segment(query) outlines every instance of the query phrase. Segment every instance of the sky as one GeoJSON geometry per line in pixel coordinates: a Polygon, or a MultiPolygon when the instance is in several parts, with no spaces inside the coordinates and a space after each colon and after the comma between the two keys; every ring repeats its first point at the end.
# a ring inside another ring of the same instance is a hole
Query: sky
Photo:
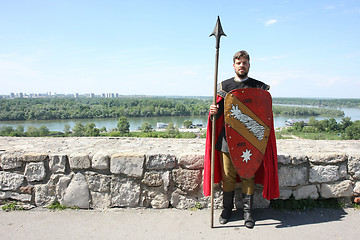
{"type": "Polygon", "coordinates": [[[335,1],[331,0],[306,1],[302,0],[252,1],[185,0],[181,1],[109,0],[11,0],[0,0],[0,95],[8,95],[12,93],[56,93],[60,94],[115,93],[122,95],[212,96],[214,89],[215,55],[215,37],[208,37],[212,33],[219,15],[226,37],[221,37],[219,55],[219,65],[218,82],[234,76],[232,57],[238,50],[245,50],[250,54],[251,64],[249,76],[271,85],[270,92],[273,97],[340,98],[360,98],[360,0],[335,1]]]}

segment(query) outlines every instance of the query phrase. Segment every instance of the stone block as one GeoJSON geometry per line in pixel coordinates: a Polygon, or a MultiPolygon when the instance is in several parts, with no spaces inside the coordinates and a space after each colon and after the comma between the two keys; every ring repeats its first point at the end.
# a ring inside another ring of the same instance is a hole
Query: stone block
{"type": "Polygon", "coordinates": [[[91,197],[92,201],[91,202],[90,207],[94,209],[101,209],[101,210],[105,209],[109,207],[111,203],[110,195],[109,193],[99,192],[91,192],[91,197]]]}
{"type": "Polygon", "coordinates": [[[168,208],[169,206],[169,200],[167,198],[166,194],[162,193],[158,194],[157,193],[153,199],[152,199],[150,203],[151,207],[155,209],[159,209],[168,208]]]}
{"type": "Polygon", "coordinates": [[[13,169],[17,168],[22,167],[23,161],[23,155],[19,153],[15,152],[4,152],[0,157],[0,165],[2,169],[7,170],[13,169]]]}
{"type": "Polygon", "coordinates": [[[279,184],[280,187],[288,187],[308,184],[308,168],[304,166],[290,166],[286,165],[284,166],[280,166],[278,170],[279,184]]]}
{"type": "Polygon", "coordinates": [[[278,156],[278,163],[282,164],[286,164],[299,165],[308,162],[308,157],[303,155],[293,156],[288,155],[290,154],[279,153],[278,156]]]}
{"type": "Polygon", "coordinates": [[[360,195],[360,181],[357,181],[354,186],[354,189],[353,190],[355,194],[360,195]]]}
{"type": "Polygon", "coordinates": [[[168,170],[173,169],[176,165],[176,158],[174,155],[166,154],[156,154],[154,155],[147,155],[146,158],[146,169],[151,170],[168,170]]]}
{"type": "Polygon", "coordinates": [[[185,192],[194,191],[201,185],[202,179],[202,174],[201,170],[194,170],[178,169],[174,169],[172,172],[173,180],[175,185],[185,192]]]}
{"type": "Polygon", "coordinates": [[[344,162],[347,160],[347,156],[342,154],[338,154],[326,155],[320,154],[322,155],[312,155],[309,159],[311,163],[320,164],[325,164],[329,165],[330,164],[334,164],[342,162],[344,162]]]}
{"type": "Polygon", "coordinates": [[[0,198],[1,200],[10,199],[19,201],[24,202],[30,202],[32,197],[31,194],[21,194],[16,192],[12,192],[8,191],[4,192],[0,191],[0,198]]]}
{"type": "Polygon", "coordinates": [[[112,155],[110,163],[110,172],[114,174],[124,174],[130,177],[140,178],[143,174],[144,168],[143,169],[145,158],[143,154],[129,153],[118,153],[120,154],[116,154],[112,155]]]}
{"type": "Polygon", "coordinates": [[[69,156],[69,160],[70,168],[73,169],[89,169],[90,167],[90,159],[89,155],[82,153],[74,153],[69,156]]]}
{"type": "Polygon", "coordinates": [[[59,202],[62,202],[64,198],[65,192],[71,181],[71,180],[75,174],[70,174],[72,175],[65,175],[56,177],[54,178],[58,178],[58,180],[55,184],[56,196],[59,202]]]}
{"type": "Polygon", "coordinates": [[[171,205],[176,208],[179,209],[189,209],[195,206],[197,202],[198,201],[196,197],[182,194],[183,192],[179,190],[177,190],[173,192],[171,196],[171,205]]]}
{"type": "Polygon", "coordinates": [[[55,186],[51,185],[42,184],[38,185],[35,185],[35,205],[38,206],[47,206],[53,203],[56,199],[56,191],[55,186]]]}
{"type": "Polygon", "coordinates": [[[111,177],[107,175],[100,174],[93,172],[86,172],[85,175],[88,183],[89,189],[93,192],[110,192],[110,187],[111,177]]]}
{"type": "Polygon", "coordinates": [[[332,182],[338,180],[340,177],[339,171],[339,167],[334,165],[329,165],[327,166],[312,166],[310,167],[309,176],[309,181],[312,183],[317,183],[332,182]]]}
{"type": "Polygon", "coordinates": [[[307,163],[309,160],[307,156],[303,155],[298,155],[296,156],[292,156],[291,159],[291,164],[295,165],[299,165],[305,163],[307,163]]]}
{"type": "Polygon", "coordinates": [[[292,192],[296,200],[312,198],[312,199],[316,199],[319,197],[318,190],[317,186],[315,185],[307,185],[309,186],[304,186],[300,187],[292,192]]]}
{"type": "Polygon", "coordinates": [[[74,177],[72,179],[69,185],[66,189],[62,200],[60,203],[63,205],[70,207],[77,207],[85,209],[88,209],[90,205],[90,195],[89,188],[84,175],[80,173],[76,173],[74,177]]]}
{"type": "Polygon", "coordinates": [[[339,178],[346,178],[347,176],[347,179],[349,175],[348,174],[347,163],[345,162],[343,163],[341,163],[339,167],[339,178]]]}
{"type": "Polygon", "coordinates": [[[23,184],[24,180],[24,176],[20,174],[8,172],[1,171],[0,174],[0,190],[5,190],[5,191],[9,190],[10,191],[14,191],[16,190],[23,184]]]}
{"type": "Polygon", "coordinates": [[[26,165],[24,174],[27,180],[27,181],[32,182],[37,181],[41,181],[45,178],[46,174],[45,165],[44,167],[44,162],[30,162],[26,165]]]}
{"type": "Polygon", "coordinates": [[[349,158],[348,165],[348,170],[351,176],[356,180],[360,180],[360,156],[355,157],[353,156],[349,158]]]}
{"type": "Polygon", "coordinates": [[[181,155],[178,161],[180,166],[183,168],[193,170],[198,170],[203,169],[204,163],[204,155],[198,155],[190,154],[188,155],[181,155]]]}
{"type": "Polygon", "coordinates": [[[278,163],[283,164],[290,164],[291,162],[291,158],[289,154],[280,153],[279,152],[277,156],[278,162],[278,163]]]}
{"type": "Polygon", "coordinates": [[[292,190],[290,189],[280,189],[279,192],[280,190],[279,198],[277,199],[285,200],[290,198],[292,194],[292,190]]]}
{"type": "Polygon", "coordinates": [[[26,162],[38,162],[45,161],[48,157],[49,156],[45,153],[38,153],[34,152],[32,153],[25,153],[23,157],[23,161],[26,162]]]}
{"type": "Polygon", "coordinates": [[[113,176],[111,183],[111,206],[114,207],[135,207],[139,206],[140,196],[140,184],[136,183],[136,182],[130,179],[122,178],[115,176],[113,176]]]}
{"type": "Polygon", "coordinates": [[[141,195],[141,201],[140,206],[143,207],[149,208],[150,207],[155,209],[159,209],[168,208],[169,206],[169,201],[167,195],[160,190],[156,189],[148,190],[150,189],[144,189],[141,195]]]}
{"type": "Polygon", "coordinates": [[[108,154],[104,152],[100,151],[101,152],[98,152],[93,156],[91,164],[93,169],[104,170],[109,169],[109,162],[110,158],[108,154]]]}
{"type": "Polygon", "coordinates": [[[162,186],[163,182],[163,180],[161,174],[157,172],[146,172],[144,175],[143,180],[142,178],[142,183],[146,185],[146,186],[153,187],[157,187],[162,186]]]}
{"type": "Polygon", "coordinates": [[[320,196],[324,198],[334,198],[347,197],[351,197],[353,193],[353,189],[352,182],[349,180],[343,180],[345,181],[341,181],[334,183],[330,184],[326,183],[322,183],[320,186],[320,196]]]}
{"type": "Polygon", "coordinates": [[[166,171],[162,174],[163,186],[164,190],[167,192],[170,186],[171,180],[171,173],[170,171],[166,171]]]}
{"type": "Polygon", "coordinates": [[[63,154],[53,154],[49,156],[49,167],[51,172],[54,173],[65,173],[66,169],[66,165],[68,160],[67,155],[63,154]]]}

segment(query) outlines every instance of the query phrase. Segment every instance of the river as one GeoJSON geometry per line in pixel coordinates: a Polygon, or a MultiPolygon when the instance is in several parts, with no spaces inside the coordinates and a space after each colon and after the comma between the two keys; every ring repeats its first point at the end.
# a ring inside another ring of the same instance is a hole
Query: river
{"type": "MultiPolygon", "coordinates": [[[[55,120],[41,120],[19,121],[0,121],[0,127],[5,126],[10,126],[15,129],[18,125],[24,126],[26,132],[28,126],[33,126],[38,128],[42,126],[46,126],[50,131],[64,131],[64,125],[70,125],[71,129],[74,127],[77,122],[81,122],[84,126],[88,123],[95,123],[96,127],[99,128],[105,127],[108,131],[117,127],[118,118],[108,118],[106,119],[77,119],[55,120]]],[[[127,118],[130,124],[130,131],[136,130],[146,121],[150,123],[153,128],[156,128],[157,123],[166,123],[173,122],[176,126],[181,127],[185,120],[191,120],[193,124],[203,124],[205,128],[207,124],[207,116],[182,116],[178,117],[161,117],[127,118]]],[[[285,126],[285,121],[289,119],[298,120],[306,120],[310,117],[296,116],[274,116],[274,122],[275,128],[281,127],[285,126]]],[[[341,108],[342,111],[344,111],[346,117],[350,117],[352,121],[360,120],[360,108],[341,108]]],[[[317,120],[321,120],[330,117],[316,117],[317,120]]],[[[336,117],[335,119],[339,122],[341,121],[342,117],[336,117]]]]}

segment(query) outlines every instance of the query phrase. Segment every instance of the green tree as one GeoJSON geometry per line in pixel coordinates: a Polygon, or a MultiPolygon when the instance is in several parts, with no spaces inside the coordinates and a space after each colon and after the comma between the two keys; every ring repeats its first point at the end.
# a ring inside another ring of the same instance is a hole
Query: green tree
{"type": "Polygon", "coordinates": [[[79,137],[81,137],[85,135],[85,128],[82,123],[78,122],[77,121],[73,129],[73,135],[79,137]]]}
{"type": "Polygon", "coordinates": [[[330,118],[329,120],[329,124],[328,128],[329,130],[327,131],[337,131],[339,130],[339,126],[337,122],[334,118],[330,118]]]}
{"type": "Polygon", "coordinates": [[[140,128],[141,131],[144,132],[151,132],[153,128],[152,127],[150,123],[145,121],[146,122],[143,122],[140,128]]]}
{"type": "Polygon", "coordinates": [[[50,132],[48,128],[45,126],[40,126],[39,130],[38,128],[39,136],[49,136],[50,132]]]}
{"type": "Polygon", "coordinates": [[[69,136],[71,133],[71,126],[69,124],[65,124],[64,127],[64,132],[65,136],[69,136]]]}
{"type": "Polygon", "coordinates": [[[191,120],[186,120],[183,122],[183,126],[188,129],[193,125],[191,120]]]}
{"type": "Polygon", "coordinates": [[[295,122],[293,128],[294,126],[294,129],[298,131],[302,131],[305,125],[304,121],[299,121],[301,122],[295,122]]]}
{"type": "Polygon", "coordinates": [[[24,134],[24,126],[22,125],[18,125],[15,131],[18,137],[19,136],[23,136],[24,134]]]}
{"type": "Polygon", "coordinates": [[[14,129],[10,126],[3,126],[1,127],[0,128],[0,136],[10,136],[14,131],[14,129]]]}
{"type": "Polygon", "coordinates": [[[348,126],[345,130],[344,138],[347,139],[352,139],[359,140],[360,138],[360,121],[358,120],[351,124],[353,125],[348,126]]]}
{"type": "Polygon", "coordinates": [[[85,127],[85,136],[99,136],[100,134],[100,130],[97,128],[96,127],[95,123],[88,123],[85,127]]]}
{"type": "Polygon", "coordinates": [[[315,126],[313,127],[317,126],[318,122],[319,121],[314,118],[316,117],[311,116],[313,117],[310,117],[308,122],[308,126],[315,126]]]}
{"type": "Polygon", "coordinates": [[[354,123],[352,122],[350,117],[346,117],[342,118],[342,119],[340,123],[340,128],[344,131],[347,127],[352,125],[354,123]]]}
{"type": "Polygon", "coordinates": [[[117,127],[118,131],[122,134],[128,134],[130,131],[130,123],[128,122],[126,117],[125,116],[121,116],[123,117],[120,117],[118,123],[117,122],[117,127]]]}
{"type": "Polygon", "coordinates": [[[179,135],[179,131],[177,127],[172,123],[174,122],[170,122],[167,127],[165,132],[165,136],[170,138],[174,138],[179,135]]]}
{"type": "Polygon", "coordinates": [[[39,134],[39,130],[34,126],[28,126],[27,129],[27,136],[32,137],[37,137],[41,134],[39,134]]]}

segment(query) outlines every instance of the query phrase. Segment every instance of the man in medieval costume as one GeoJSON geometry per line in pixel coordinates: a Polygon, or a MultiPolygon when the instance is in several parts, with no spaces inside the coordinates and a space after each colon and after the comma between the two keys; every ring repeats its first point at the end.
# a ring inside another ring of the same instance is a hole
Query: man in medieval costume
{"type": "MultiPolygon", "coordinates": [[[[225,126],[224,107],[224,100],[229,93],[234,90],[240,89],[255,88],[267,91],[271,87],[262,82],[249,77],[248,74],[250,67],[250,59],[249,54],[245,51],[238,51],[233,58],[233,65],[235,72],[235,76],[220,83],[218,87],[217,96],[217,102],[210,106],[209,118],[207,128],[206,149],[204,167],[204,195],[209,197],[211,190],[211,142],[212,134],[211,121],[216,121],[215,135],[216,139],[215,142],[214,179],[214,183],[218,183],[222,182],[223,198],[223,210],[219,218],[220,224],[226,224],[229,220],[231,216],[234,203],[234,193],[236,181],[240,181],[243,198],[244,208],[244,219],[246,228],[254,228],[255,222],[252,217],[253,197],[256,183],[263,185],[263,197],[269,200],[279,197],[279,192],[276,143],[273,123],[272,110],[269,119],[269,133],[264,152],[259,162],[258,168],[252,176],[241,177],[239,173],[238,167],[234,167],[234,155],[229,154],[229,145],[227,135],[229,135],[225,126]]],[[[246,150],[241,157],[248,163],[251,155],[250,151],[246,150]]],[[[237,110],[239,113],[238,109],[234,109],[233,113],[237,110]]]]}

